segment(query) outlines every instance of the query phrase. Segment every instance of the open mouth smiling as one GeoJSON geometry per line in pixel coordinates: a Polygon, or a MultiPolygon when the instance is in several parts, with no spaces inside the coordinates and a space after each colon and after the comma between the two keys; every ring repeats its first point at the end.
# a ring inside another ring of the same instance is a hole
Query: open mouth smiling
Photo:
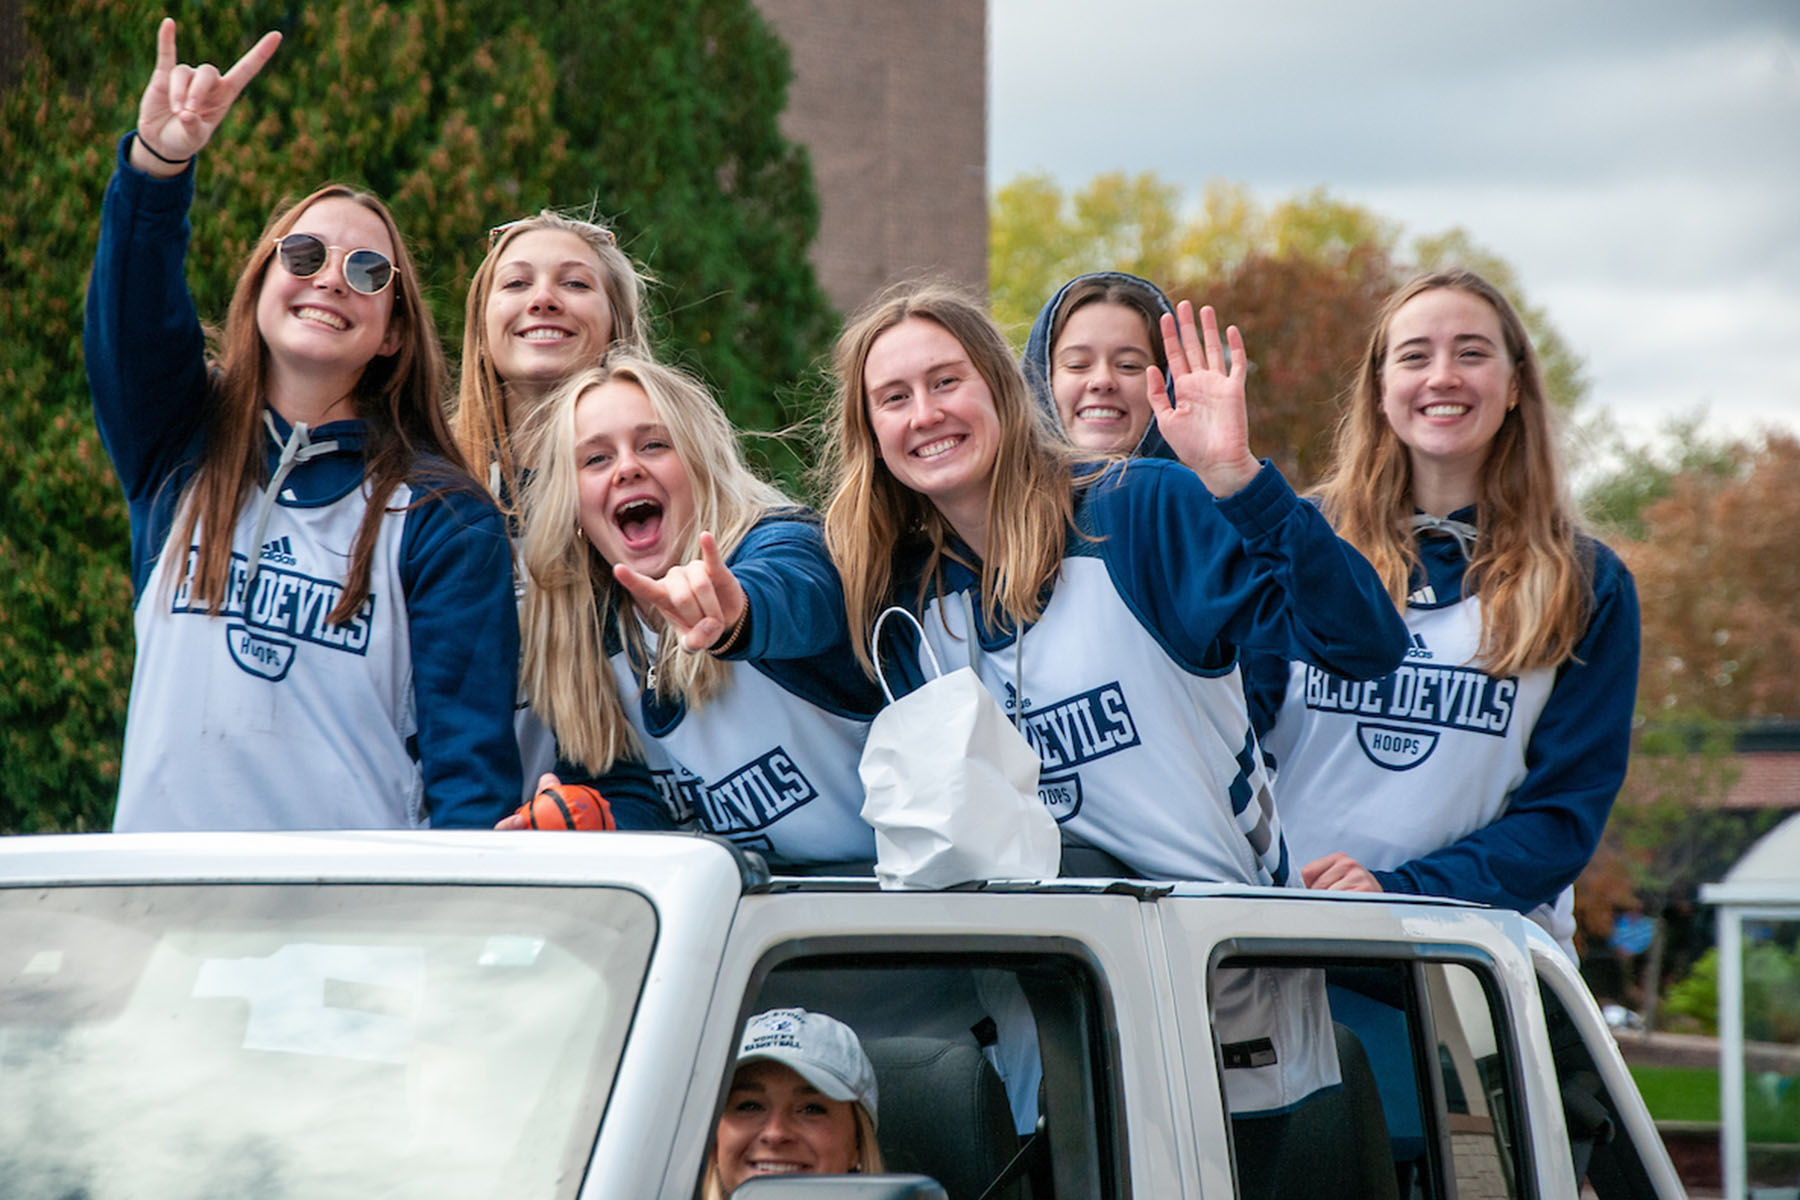
{"type": "Polygon", "coordinates": [[[626,548],[635,552],[654,545],[659,537],[664,511],[663,504],[648,498],[634,498],[623,503],[614,511],[613,518],[619,529],[626,548]]]}

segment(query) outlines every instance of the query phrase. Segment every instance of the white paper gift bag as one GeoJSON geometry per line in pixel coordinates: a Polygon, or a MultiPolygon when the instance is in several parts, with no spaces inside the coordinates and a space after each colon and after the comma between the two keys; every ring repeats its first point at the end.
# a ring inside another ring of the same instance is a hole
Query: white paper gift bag
{"type": "Polygon", "coordinates": [[[878,617],[871,639],[880,682],[890,702],[872,721],[859,769],[866,795],[861,815],[875,830],[877,879],[883,888],[941,888],[977,880],[1055,878],[1061,862],[1058,825],[1036,794],[1040,759],[969,666],[944,674],[913,615],[892,607],[878,617]],[[881,624],[897,613],[917,628],[923,653],[936,677],[897,701],[878,666],[881,624]]]}

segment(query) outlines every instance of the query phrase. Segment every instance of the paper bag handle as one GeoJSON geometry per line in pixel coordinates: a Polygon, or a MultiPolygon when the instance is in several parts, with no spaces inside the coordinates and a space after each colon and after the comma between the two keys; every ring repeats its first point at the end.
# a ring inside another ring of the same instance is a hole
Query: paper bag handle
{"type": "Polygon", "coordinates": [[[871,657],[878,680],[888,702],[892,703],[896,699],[881,668],[879,648],[879,640],[883,623],[891,615],[898,614],[911,623],[918,634],[920,647],[931,664],[934,679],[943,676],[943,671],[926,637],[922,624],[909,612],[900,606],[890,606],[879,614],[874,623],[871,633],[871,657]]]}

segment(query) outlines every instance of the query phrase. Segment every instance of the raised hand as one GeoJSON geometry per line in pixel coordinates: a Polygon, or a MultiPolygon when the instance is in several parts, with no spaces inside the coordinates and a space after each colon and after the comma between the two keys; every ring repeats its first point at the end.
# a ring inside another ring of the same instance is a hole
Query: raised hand
{"type": "Polygon", "coordinates": [[[158,29],[156,64],[140,103],[137,127],[138,140],[149,144],[133,147],[133,163],[157,174],[172,174],[205,146],[245,86],[260,72],[281,42],[281,33],[268,32],[223,75],[210,63],[192,66],[177,61],[175,20],[165,17],[158,29]]]}
{"type": "Polygon", "coordinates": [[[711,532],[700,533],[701,559],[672,567],[660,580],[653,580],[622,564],[614,566],[614,576],[643,607],[661,614],[668,630],[679,636],[681,648],[692,653],[707,650],[717,643],[745,615],[747,596],[721,558],[711,532]]]}
{"type": "Polygon", "coordinates": [[[1370,872],[1348,854],[1335,852],[1304,865],[1301,870],[1302,880],[1306,887],[1319,890],[1338,890],[1379,893],[1385,891],[1370,872]]]}
{"type": "Polygon", "coordinates": [[[1261,467],[1248,448],[1245,384],[1247,360],[1240,331],[1233,325],[1227,332],[1231,353],[1231,365],[1227,371],[1216,316],[1210,305],[1200,309],[1200,331],[1196,330],[1192,304],[1182,300],[1174,317],[1165,312],[1160,321],[1168,364],[1169,387],[1166,391],[1162,372],[1152,365],[1147,372],[1147,388],[1161,434],[1184,464],[1193,469],[1215,498],[1231,495],[1249,483],[1261,467]]]}

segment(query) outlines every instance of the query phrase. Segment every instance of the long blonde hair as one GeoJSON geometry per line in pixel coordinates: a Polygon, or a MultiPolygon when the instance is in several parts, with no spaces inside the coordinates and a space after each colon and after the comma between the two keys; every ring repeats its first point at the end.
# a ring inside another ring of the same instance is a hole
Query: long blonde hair
{"type": "Polygon", "coordinates": [[[563,756],[599,773],[633,750],[634,740],[605,647],[607,629],[614,628],[635,670],[646,670],[654,663],[656,696],[698,709],[722,688],[731,666],[708,654],[681,652],[677,637],[661,636],[653,656],[647,648],[634,602],[581,532],[575,438],[575,410],[585,395],[609,382],[630,383],[644,391],[689,479],[694,508],[690,525],[674,530],[680,563],[699,557],[699,533],[710,530],[726,558],[762,516],[792,502],[746,467],[730,420],[702,384],[682,371],[614,351],[604,366],[586,369],[564,382],[546,399],[526,440],[535,469],[521,490],[521,558],[525,579],[521,683],[533,707],[556,734],[563,756]]]}
{"type": "Polygon", "coordinates": [[[1517,405],[1505,414],[1481,469],[1477,499],[1480,533],[1465,575],[1464,592],[1479,597],[1483,624],[1478,658],[1483,670],[1496,677],[1557,665],[1570,658],[1586,627],[1593,603],[1593,554],[1580,546],[1581,521],[1559,471],[1550,407],[1531,339],[1516,311],[1499,290],[1471,271],[1456,269],[1419,276],[1391,295],[1380,313],[1337,428],[1332,469],[1316,488],[1323,511],[1338,534],[1369,558],[1397,606],[1404,607],[1420,564],[1411,522],[1414,511],[1411,456],[1382,412],[1382,373],[1388,353],[1390,324],[1400,308],[1419,295],[1438,289],[1456,289],[1485,301],[1497,313],[1512,368],[1517,405]]]}
{"type": "Polygon", "coordinates": [[[547,209],[493,230],[490,249],[472,277],[466,301],[459,388],[452,427],[463,457],[490,487],[496,466],[498,477],[495,500],[509,504],[518,487],[518,456],[512,441],[523,432],[510,427],[504,384],[495,368],[486,330],[486,311],[498,262],[506,248],[519,236],[544,229],[570,233],[581,239],[598,257],[602,289],[611,311],[612,335],[609,346],[647,360],[651,355],[643,309],[649,276],[618,247],[615,233],[598,222],[547,209]]]}
{"type": "MultiPolygon", "coordinates": [[[[884,1172],[885,1166],[876,1135],[874,1122],[860,1103],[851,1101],[854,1118],[857,1143],[855,1173],[879,1174],[884,1172]]],[[[715,1137],[714,1148],[709,1160],[702,1192],[702,1200],[727,1200],[717,1153],[717,1142],[715,1137]]]]}
{"type": "Polygon", "coordinates": [[[873,675],[868,643],[874,619],[890,600],[894,555],[904,541],[921,537],[930,549],[915,606],[922,609],[931,583],[939,578],[948,550],[949,523],[928,499],[897,481],[882,462],[868,410],[864,371],[875,341],[909,318],[933,322],[957,339],[992,394],[1001,438],[988,486],[988,512],[1005,516],[989,523],[981,569],[982,609],[992,624],[1004,615],[1015,627],[1041,617],[1047,586],[1057,577],[1072,522],[1075,455],[1046,411],[1034,402],[1003,335],[973,299],[940,283],[913,281],[893,285],[856,315],[839,337],[834,354],[835,414],[821,450],[820,471],[831,496],[824,517],[826,543],[843,581],[850,635],[859,663],[873,675]]]}

